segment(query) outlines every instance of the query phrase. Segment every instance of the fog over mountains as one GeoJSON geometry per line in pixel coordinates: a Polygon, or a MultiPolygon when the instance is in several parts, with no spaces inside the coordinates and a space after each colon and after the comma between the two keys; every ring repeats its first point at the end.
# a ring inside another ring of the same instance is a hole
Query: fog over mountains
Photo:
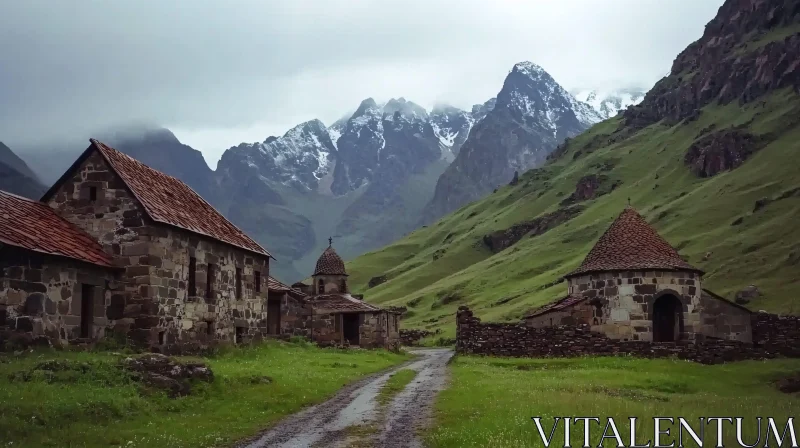
{"type": "MultiPolygon", "coordinates": [[[[279,136],[270,136],[259,142],[244,142],[225,150],[215,170],[210,169],[199,151],[180,142],[172,132],[163,128],[143,126],[96,135],[119,149],[153,167],[183,180],[234,222],[276,254],[275,275],[288,282],[305,278],[329,236],[335,236],[338,252],[347,259],[392,242],[408,232],[482,196],[512,179],[514,174],[539,165],[558,144],[642,98],[636,91],[600,95],[596,92],[581,93],[582,101],[568,92],[541,67],[528,61],[513,66],[496,96],[465,110],[441,103],[429,110],[401,96],[380,104],[372,98],[364,99],[349,116],[328,124],[316,119],[298,124],[279,136]]],[[[23,152],[45,183],[50,183],[62,173],[87,144],[78,138],[57,148],[25,148],[23,152]]],[[[35,197],[37,189],[20,185],[19,193],[35,197]]],[[[27,171],[27,176],[37,182],[36,176],[27,171]]]]}

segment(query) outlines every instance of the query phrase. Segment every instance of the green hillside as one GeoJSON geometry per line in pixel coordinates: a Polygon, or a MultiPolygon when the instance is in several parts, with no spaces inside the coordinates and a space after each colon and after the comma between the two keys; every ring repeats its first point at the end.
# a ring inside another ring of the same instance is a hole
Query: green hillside
{"type": "Polygon", "coordinates": [[[458,305],[467,304],[484,320],[516,320],[529,310],[566,295],[566,283],[555,281],[574,268],[629,201],[690,262],[706,271],[703,285],[728,298],[747,285],[756,284],[764,295],[747,306],[774,312],[800,313],[800,231],[800,176],[798,172],[800,99],[792,90],[784,88],[743,106],[735,101],[723,106],[713,103],[703,108],[697,118],[670,125],[665,120],[636,131],[624,128],[619,117],[601,123],[566,144],[562,154],[544,166],[524,173],[516,186],[505,186],[482,200],[474,202],[380,250],[363,255],[348,264],[352,290],[365,293],[365,300],[382,305],[408,306],[404,327],[442,328],[447,336],[455,333],[454,318],[458,305]],[[764,140],[765,145],[739,167],[706,179],[693,174],[683,161],[688,148],[702,136],[737,125],[764,140]],[[493,254],[483,241],[483,236],[566,208],[561,203],[574,192],[579,179],[594,173],[605,179],[600,191],[611,191],[595,199],[578,202],[580,214],[538,236],[527,235],[512,246],[493,254]],[[370,278],[385,275],[386,282],[368,289],[370,278]],[[772,199],[756,211],[756,201],[772,199]]]}

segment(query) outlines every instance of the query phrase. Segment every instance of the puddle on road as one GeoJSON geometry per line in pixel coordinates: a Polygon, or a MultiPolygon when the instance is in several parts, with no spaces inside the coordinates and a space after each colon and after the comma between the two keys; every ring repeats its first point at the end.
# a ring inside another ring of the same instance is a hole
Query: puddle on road
{"type": "MultiPolygon", "coordinates": [[[[446,354],[448,350],[425,350],[427,355],[405,366],[398,367],[370,381],[346,396],[310,409],[309,413],[285,427],[277,427],[256,441],[250,444],[245,448],[286,448],[345,447],[348,440],[354,440],[346,433],[349,427],[375,425],[380,418],[382,439],[389,435],[394,436],[403,426],[414,421],[414,415],[429,404],[431,392],[439,390],[444,383],[443,370],[445,365],[440,354],[446,354]],[[377,396],[390,377],[400,368],[415,370],[418,376],[396,395],[389,406],[381,409],[377,402],[377,396]],[[339,410],[337,405],[348,404],[339,410]],[[422,403],[416,402],[423,397],[422,403]]],[[[398,437],[399,446],[418,446],[415,440],[400,440],[408,437],[398,437]]]]}

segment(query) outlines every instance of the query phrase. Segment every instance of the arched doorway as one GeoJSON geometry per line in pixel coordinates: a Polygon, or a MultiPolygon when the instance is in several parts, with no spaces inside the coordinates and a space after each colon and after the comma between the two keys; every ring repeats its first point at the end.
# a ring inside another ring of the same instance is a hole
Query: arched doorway
{"type": "Polygon", "coordinates": [[[671,294],[660,296],[653,304],[652,318],[653,320],[653,342],[674,342],[679,340],[683,331],[683,314],[682,305],[679,299],[675,296],[671,294]]]}

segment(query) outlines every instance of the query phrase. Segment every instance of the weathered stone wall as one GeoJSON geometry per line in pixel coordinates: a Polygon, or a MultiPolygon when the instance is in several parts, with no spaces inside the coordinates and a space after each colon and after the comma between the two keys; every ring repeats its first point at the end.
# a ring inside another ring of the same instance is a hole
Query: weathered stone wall
{"type": "Polygon", "coordinates": [[[324,312],[323,310],[314,310],[312,317],[312,326],[313,330],[312,341],[322,346],[343,344],[342,317],[341,313],[324,312]]]}
{"type": "Polygon", "coordinates": [[[587,300],[561,310],[556,310],[540,315],[527,318],[525,320],[526,325],[535,328],[541,328],[555,326],[599,323],[599,319],[602,318],[602,308],[598,306],[594,306],[587,300]]]}
{"type": "Polygon", "coordinates": [[[349,289],[347,283],[347,276],[341,275],[318,275],[313,277],[313,287],[316,294],[345,293],[349,293],[349,289]],[[323,289],[320,291],[320,280],[323,284],[323,289]]]}
{"type": "Polygon", "coordinates": [[[756,346],[738,341],[707,338],[702,341],[683,341],[675,343],[654,343],[647,341],[625,341],[611,338],[591,330],[591,326],[586,324],[533,328],[524,324],[500,323],[483,323],[466,307],[461,306],[457,314],[456,349],[458,353],[499,356],[524,357],[571,357],[587,355],[632,355],[649,358],[676,356],[680,358],[709,364],[748,359],[761,359],[779,356],[800,356],[800,350],[797,345],[800,341],[800,331],[796,330],[798,319],[784,319],[781,324],[774,328],[774,318],[761,318],[761,325],[770,326],[771,331],[762,331],[763,339],[772,342],[756,346]]]}
{"type": "Polygon", "coordinates": [[[752,313],[747,310],[726,301],[720,298],[715,298],[705,292],[701,296],[699,313],[702,318],[697,332],[703,336],[721,339],[729,339],[749,343],[753,343],[752,332],[752,313]]]}
{"type": "Polygon", "coordinates": [[[53,256],[49,256],[6,246],[0,250],[0,350],[6,341],[18,346],[25,346],[37,340],[44,344],[61,344],[82,339],[81,328],[83,284],[91,287],[92,311],[90,334],[83,338],[89,341],[112,335],[120,323],[111,312],[112,288],[117,287],[114,270],[53,256]]]}
{"type": "Polygon", "coordinates": [[[418,345],[420,340],[426,337],[433,336],[441,333],[441,330],[437,329],[436,331],[425,330],[415,329],[399,329],[399,335],[400,343],[404,346],[414,346],[418,345]]]}
{"type": "Polygon", "coordinates": [[[762,347],[766,350],[791,357],[800,357],[800,316],[783,316],[761,312],[752,314],[753,341],[757,346],[762,347]]]}
{"type": "Polygon", "coordinates": [[[94,236],[115,259],[115,264],[125,270],[121,278],[122,288],[111,296],[114,318],[128,323],[128,334],[132,341],[144,345],[163,348],[176,344],[203,344],[221,340],[241,342],[256,338],[266,332],[266,304],[269,267],[267,258],[179,229],[150,221],[140,204],[106,163],[99,153],[93,152],[75,171],[73,177],[65,181],[49,202],[61,215],[94,236]],[[196,259],[195,281],[196,295],[188,295],[189,261],[192,256],[196,259]],[[212,293],[206,298],[206,276],[209,263],[216,265],[212,293]],[[242,269],[242,295],[236,298],[236,268],[242,269]],[[254,271],[261,272],[261,292],[254,293],[254,271]],[[89,187],[97,188],[97,200],[90,200],[89,187]]]}
{"type": "MultiPolygon", "coordinates": [[[[383,311],[356,313],[358,317],[359,346],[365,348],[384,348],[393,350],[399,348],[400,341],[399,330],[399,320],[396,314],[383,311]]],[[[313,341],[321,346],[345,344],[343,315],[353,314],[347,313],[327,312],[323,310],[315,310],[313,317],[313,341]]]]}
{"type": "Polygon", "coordinates": [[[148,252],[143,268],[148,268],[146,288],[139,288],[142,294],[153,298],[158,304],[158,345],[223,340],[234,342],[247,342],[267,334],[267,279],[269,275],[268,259],[212,240],[197,237],[187,232],[163,226],[153,227],[148,244],[141,248],[148,252]],[[196,294],[191,296],[188,290],[190,257],[196,260],[195,278],[196,294]],[[214,265],[210,295],[208,293],[208,264],[214,265]],[[260,272],[261,287],[259,292],[255,292],[255,272],[260,272]],[[237,269],[241,274],[241,295],[237,296],[237,269]]]}
{"type": "MultiPolygon", "coordinates": [[[[281,302],[280,308],[281,312],[280,321],[280,333],[284,335],[310,337],[311,333],[311,304],[304,300],[293,297],[287,293],[283,293],[280,298],[281,302]]],[[[273,293],[269,293],[271,298],[273,293]]]]}
{"type": "Polygon", "coordinates": [[[699,332],[702,324],[700,317],[701,278],[697,273],[685,271],[620,271],[618,272],[596,273],[573,277],[568,279],[569,294],[589,298],[593,304],[599,304],[600,312],[595,311],[595,315],[592,320],[592,330],[601,332],[614,339],[652,341],[653,327],[652,311],[655,301],[663,294],[673,294],[683,305],[683,328],[682,339],[693,340],[699,332]]]}

